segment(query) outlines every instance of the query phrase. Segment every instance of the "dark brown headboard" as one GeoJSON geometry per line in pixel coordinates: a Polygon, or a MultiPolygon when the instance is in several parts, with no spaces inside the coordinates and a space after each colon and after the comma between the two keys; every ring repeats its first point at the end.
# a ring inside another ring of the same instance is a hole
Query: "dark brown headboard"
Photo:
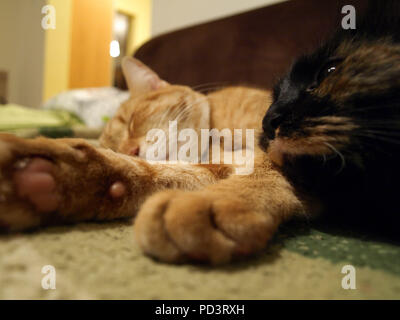
{"type": "Polygon", "coordinates": [[[134,55],[159,73],[161,77],[172,83],[194,86],[201,84],[213,83],[228,84],[245,84],[267,88],[271,87],[277,77],[286,71],[295,57],[317,45],[333,31],[340,23],[342,16],[341,11],[342,5],[351,4],[356,7],[357,17],[365,9],[367,0],[292,0],[214,21],[168,33],[157,37],[149,41],[139,48],[134,55]]]}

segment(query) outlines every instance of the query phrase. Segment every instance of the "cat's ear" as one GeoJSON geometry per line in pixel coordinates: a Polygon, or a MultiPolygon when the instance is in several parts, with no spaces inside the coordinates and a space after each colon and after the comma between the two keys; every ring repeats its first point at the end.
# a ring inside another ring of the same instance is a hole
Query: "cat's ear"
{"type": "Polygon", "coordinates": [[[127,57],[127,56],[122,59],[122,70],[129,89],[131,95],[136,95],[159,89],[168,85],[168,83],[160,78],[156,73],[140,61],[132,57],[127,57]]]}

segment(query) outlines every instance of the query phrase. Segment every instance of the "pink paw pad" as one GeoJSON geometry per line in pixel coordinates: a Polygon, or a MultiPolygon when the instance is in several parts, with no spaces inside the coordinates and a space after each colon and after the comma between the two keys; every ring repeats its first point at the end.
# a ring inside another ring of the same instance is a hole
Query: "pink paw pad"
{"type": "Polygon", "coordinates": [[[31,159],[24,159],[16,163],[16,170],[14,174],[13,179],[16,189],[17,194],[18,196],[31,202],[39,212],[51,212],[56,210],[60,201],[60,195],[57,193],[56,182],[53,176],[54,164],[50,161],[40,158],[33,158],[31,159]]]}
{"type": "Polygon", "coordinates": [[[126,192],[126,188],[124,184],[122,182],[118,181],[114,183],[110,186],[109,192],[112,198],[117,199],[115,198],[120,198],[124,196],[126,192]]]}

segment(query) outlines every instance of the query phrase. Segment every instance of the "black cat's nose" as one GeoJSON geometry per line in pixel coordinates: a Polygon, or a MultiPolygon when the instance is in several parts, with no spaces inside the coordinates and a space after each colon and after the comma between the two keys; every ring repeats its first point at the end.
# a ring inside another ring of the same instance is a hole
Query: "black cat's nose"
{"type": "Polygon", "coordinates": [[[262,126],[263,130],[269,139],[272,140],[275,138],[275,132],[276,130],[282,122],[283,117],[281,114],[275,113],[271,113],[267,112],[262,122],[262,126]]]}

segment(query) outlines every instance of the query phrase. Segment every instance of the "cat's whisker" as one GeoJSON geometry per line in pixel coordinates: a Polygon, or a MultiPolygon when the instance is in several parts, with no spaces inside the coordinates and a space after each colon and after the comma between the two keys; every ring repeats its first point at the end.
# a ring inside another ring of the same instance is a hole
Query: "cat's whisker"
{"type": "Polygon", "coordinates": [[[359,132],[360,133],[353,133],[354,136],[356,136],[373,139],[378,140],[379,140],[390,143],[398,145],[400,145],[400,140],[397,140],[382,136],[374,134],[371,134],[359,132]]]}
{"type": "Polygon", "coordinates": [[[380,130],[376,130],[364,129],[363,131],[367,132],[368,133],[379,135],[386,136],[396,137],[400,137],[400,132],[392,131],[380,130]]]}
{"type": "Polygon", "coordinates": [[[362,145],[364,145],[368,148],[365,149],[369,150],[373,149],[374,150],[382,153],[389,156],[393,156],[394,155],[384,150],[378,144],[368,141],[363,140],[362,145]]]}
{"type": "Polygon", "coordinates": [[[172,113],[166,112],[163,113],[158,122],[158,127],[162,127],[165,122],[167,121],[166,117],[168,116],[169,119],[167,120],[170,121],[177,120],[177,118],[180,112],[181,112],[181,108],[184,104],[186,102],[182,101],[175,107],[175,108],[172,113]]]}
{"type": "Polygon", "coordinates": [[[380,126],[384,128],[387,128],[387,125],[392,125],[396,128],[398,128],[400,121],[392,120],[384,120],[362,119],[357,119],[357,123],[364,123],[369,125],[370,126],[375,125],[380,126]]]}
{"type": "Polygon", "coordinates": [[[173,117],[175,121],[178,121],[183,118],[184,115],[188,114],[190,110],[189,109],[188,105],[185,105],[180,111],[173,115],[175,116],[173,117]]]}
{"type": "Polygon", "coordinates": [[[207,86],[214,85],[227,84],[227,82],[205,82],[207,83],[203,83],[196,85],[190,87],[194,90],[195,90],[202,87],[207,86]]]}
{"type": "Polygon", "coordinates": [[[324,154],[322,155],[323,161],[323,165],[325,165],[327,160],[326,155],[324,154]]]}
{"type": "Polygon", "coordinates": [[[209,99],[207,98],[209,97],[203,97],[205,98],[198,99],[194,102],[190,104],[185,105],[185,106],[181,111],[180,109],[180,113],[177,115],[176,120],[180,120],[183,116],[190,113],[191,112],[191,108],[195,105],[203,102],[209,99]]]}
{"type": "Polygon", "coordinates": [[[390,130],[390,126],[384,126],[382,123],[382,126],[374,126],[366,125],[363,127],[358,129],[357,131],[360,132],[366,133],[377,136],[391,137],[396,138],[400,138],[400,133],[395,126],[393,130],[390,130]]]}
{"type": "Polygon", "coordinates": [[[211,87],[206,87],[196,90],[196,92],[203,94],[207,94],[213,92],[221,90],[229,86],[209,86],[211,87]]]}
{"type": "Polygon", "coordinates": [[[200,90],[205,90],[203,89],[207,88],[211,89],[216,88],[216,89],[225,87],[229,86],[229,82],[225,81],[223,82],[210,82],[197,85],[191,87],[192,90],[200,92],[200,90]]]}
{"type": "Polygon", "coordinates": [[[350,115],[361,113],[368,111],[378,110],[394,108],[398,108],[398,104],[387,104],[385,105],[381,105],[369,107],[360,108],[349,110],[347,109],[339,111],[335,114],[341,115],[345,114],[350,115]]]}
{"type": "Polygon", "coordinates": [[[346,166],[346,162],[344,157],[342,153],[335,148],[334,146],[327,142],[323,142],[323,144],[327,146],[330,149],[336,154],[340,157],[341,161],[341,165],[340,169],[336,172],[336,174],[340,173],[344,168],[346,166]]]}

